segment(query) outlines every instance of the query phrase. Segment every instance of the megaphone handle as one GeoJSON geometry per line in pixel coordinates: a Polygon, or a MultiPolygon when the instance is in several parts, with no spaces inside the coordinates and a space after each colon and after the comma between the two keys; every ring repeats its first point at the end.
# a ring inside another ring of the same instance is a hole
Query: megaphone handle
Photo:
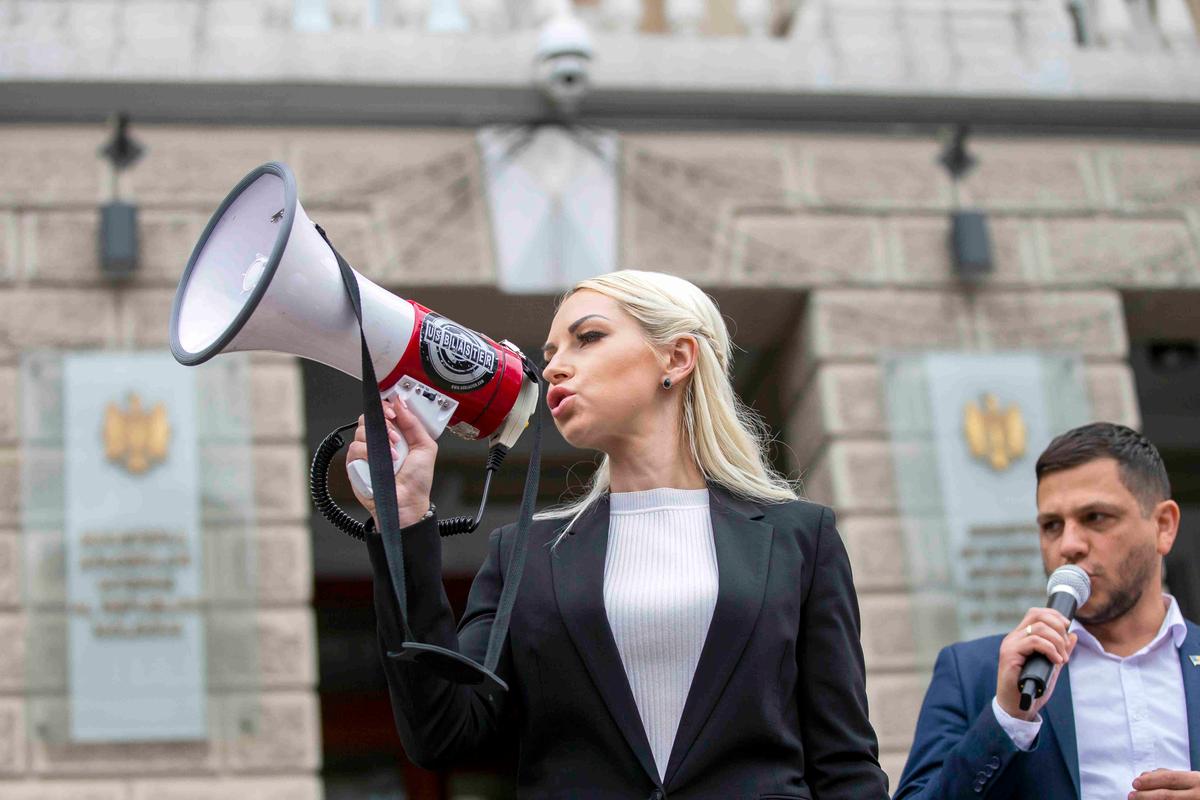
{"type": "MultiPolygon", "coordinates": [[[[415,415],[432,438],[437,440],[458,403],[434,392],[414,381],[407,380],[398,383],[381,393],[381,399],[386,400],[398,395],[404,397],[411,412],[415,415]]],[[[348,463],[348,474],[355,489],[365,497],[374,498],[370,479],[368,462],[363,459],[357,459],[348,463]]],[[[393,460],[393,475],[398,472],[408,453],[407,443],[402,439],[393,445],[400,457],[393,460]]]]}
{"type": "MultiPolygon", "coordinates": [[[[364,497],[373,498],[373,489],[370,482],[369,465],[365,459],[357,459],[348,463],[347,468],[349,478],[354,488],[364,497]]],[[[399,454],[399,459],[393,459],[393,474],[397,473],[407,456],[408,450],[407,443],[402,439],[392,445],[399,454]]]]}

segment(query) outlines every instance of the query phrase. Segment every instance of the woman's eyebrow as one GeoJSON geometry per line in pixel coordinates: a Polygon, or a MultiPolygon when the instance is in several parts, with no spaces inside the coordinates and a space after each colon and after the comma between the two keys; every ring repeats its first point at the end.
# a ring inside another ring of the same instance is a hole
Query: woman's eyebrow
{"type": "MultiPolygon", "coordinates": [[[[601,314],[595,313],[586,315],[578,319],[568,327],[568,333],[573,334],[582,323],[592,318],[609,319],[601,314]]],[[[557,348],[548,342],[543,345],[541,349],[544,356],[549,353],[554,352],[557,348]]]]}

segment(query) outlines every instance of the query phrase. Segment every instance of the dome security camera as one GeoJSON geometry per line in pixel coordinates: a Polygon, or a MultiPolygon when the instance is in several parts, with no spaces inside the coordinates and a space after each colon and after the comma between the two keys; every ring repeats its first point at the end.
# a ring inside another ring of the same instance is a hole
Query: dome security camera
{"type": "Polygon", "coordinates": [[[535,60],[535,84],[557,110],[564,115],[572,114],[590,87],[589,69],[593,52],[590,35],[585,25],[574,16],[562,15],[553,18],[545,24],[539,34],[535,60]]]}

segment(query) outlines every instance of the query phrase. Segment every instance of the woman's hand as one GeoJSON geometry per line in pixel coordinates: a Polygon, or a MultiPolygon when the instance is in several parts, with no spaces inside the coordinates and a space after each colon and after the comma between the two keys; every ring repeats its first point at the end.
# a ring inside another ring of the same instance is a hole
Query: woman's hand
{"type": "MultiPolygon", "coordinates": [[[[400,527],[406,527],[418,521],[429,509],[432,478],[438,445],[401,398],[395,397],[382,403],[390,443],[394,445],[402,440],[408,444],[408,454],[395,476],[395,488],[400,527]]],[[[360,415],[353,442],[347,448],[346,465],[353,461],[367,458],[365,419],[360,415]]],[[[363,496],[354,488],[355,497],[370,513],[378,525],[374,500],[363,496]]],[[[393,461],[399,456],[393,445],[390,456],[393,461]]]]}

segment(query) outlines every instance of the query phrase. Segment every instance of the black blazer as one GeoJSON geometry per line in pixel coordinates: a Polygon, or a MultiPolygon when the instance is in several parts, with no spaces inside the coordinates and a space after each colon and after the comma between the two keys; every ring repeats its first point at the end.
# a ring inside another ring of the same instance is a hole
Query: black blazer
{"type": "MultiPolygon", "coordinates": [[[[521,798],[609,798],[887,800],[887,780],[877,761],[877,740],[868,719],[858,609],[848,558],[829,509],[804,501],[756,506],[710,484],[710,503],[719,585],[715,611],[684,708],[664,780],[660,780],[604,609],[602,587],[609,521],[607,497],[588,510],[555,548],[549,547],[567,520],[534,521],[529,534],[528,556],[506,646],[496,671],[510,689],[494,701],[475,689],[448,683],[418,666],[386,657],[402,645],[395,597],[380,536],[369,535],[379,635],[396,724],[408,758],[422,767],[445,768],[502,738],[518,740],[517,786],[521,798]]],[[[472,586],[458,635],[441,581],[441,549],[432,518],[403,530],[411,629],[419,640],[455,649],[482,663],[516,527],[509,525],[491,534],[489,553],[472,586]]]]}

